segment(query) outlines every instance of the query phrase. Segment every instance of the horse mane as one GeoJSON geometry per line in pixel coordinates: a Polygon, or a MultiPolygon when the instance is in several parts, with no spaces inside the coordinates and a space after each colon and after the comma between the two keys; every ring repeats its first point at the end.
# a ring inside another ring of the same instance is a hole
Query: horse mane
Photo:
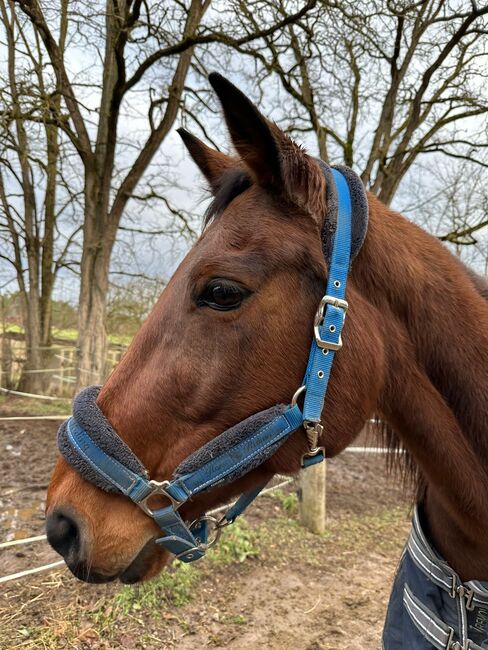
{"type": "MultiPolygon", "coordinates": [[[[421,500],[426,486],[426,482],[419,469],[413,457],[405,447],[400,437],[392,427],[385,421],[376,416],[374,426],[379,446],[388,450],[386,456],[386,462],[387,474],[400,478],[405,490],[413,493],[416,501],[421,500]]],[[[460,263],[460,265],[470,278],[478,292],[484,299],[488,301],[488,282],[487,278],[475,272],[467,266],[460,263]]]]}

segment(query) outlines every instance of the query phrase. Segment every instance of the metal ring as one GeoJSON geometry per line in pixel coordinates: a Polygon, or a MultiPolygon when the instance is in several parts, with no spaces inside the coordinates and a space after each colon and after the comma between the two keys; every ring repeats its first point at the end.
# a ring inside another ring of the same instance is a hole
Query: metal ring
{"type": "Polygon", "coordinates": [[[217,543],[221,535],[222,527],[219,527],[219,523],[217,519],[211,515],[205,515],[200,517],[192,522],[189,527],[190,531],[194,525],[203,521],[207,521],[213,523],[214,527],[212,531],[214,535],[214,537],[205,543],[199,542],[198,547],[201,550],[206,550],[210,548],[217,543]]]}
{"type": "Polygon", "coordinates": [[[306,385],[301,385],[294,394],[292,398],[290,403],[292,407],[296,405],[299,397],[305,390],[306,392],[306,385]]]}

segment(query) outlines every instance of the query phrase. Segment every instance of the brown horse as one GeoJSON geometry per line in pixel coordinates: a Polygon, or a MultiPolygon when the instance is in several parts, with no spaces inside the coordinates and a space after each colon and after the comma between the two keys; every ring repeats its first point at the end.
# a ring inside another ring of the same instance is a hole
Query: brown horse
{"type": "MultiPolygon", "coordinates": [[[[302,380],[312,336],[312,321],[328,277],[320,240],[325,211],[325,179],[317,163],[273,124],[267,122],[241,92],[217,74],[210,80],[218,95],[237,156],[217,152],[183,130],[182,138],[215,194],[203,232],[170,281],[143,327],[100,392],[98,404],[116,431],[144,463],[155,480],[167,479],[185,457],[234,423],[277,403],[288,403],[302,380]]],[[[461,264],[438,241],[369,195],[369,228],[366,240],[352,267],[347,296],[350,307],[343,334],[344,348],[337,354],[323,413],[324,434],[321,442],[330,458],[339,454],[354,438],[375,412],[392,427],[418,471],[418,499],[422,502],[427,532],[435,547],[464,579],[488,580],[488,305],[461,264]]],[[[166,554],[152,542],[161,533],[151,519],[125,497],[103,492],[80,477],[63,459],[59,459],[50,483],[47,505],[52,540],[74,574],[90,582],[119,578],[130,583],[153,576],[165,565],[166,554]]],[[[199,496],[182,510],[189,520],[276,473],[295,473],[307,446],[303,431],[298,431],[264,465],[230,486],[199,496]]]]}

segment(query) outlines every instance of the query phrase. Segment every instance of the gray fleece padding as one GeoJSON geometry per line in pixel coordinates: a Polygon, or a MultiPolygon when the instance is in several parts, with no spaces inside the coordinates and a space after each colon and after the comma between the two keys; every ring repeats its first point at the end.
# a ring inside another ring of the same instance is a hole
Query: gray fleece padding
{"type": "MultiPolygon", "coordinates": [[[[186,458],[176,469],[175,479],[194,471],[214,458],[230,450],[239,443],[250,438],[254,432],[280,415],[289,407],[287,405],[279,404],[251,416],[228,429],[186,458]]],[[[260,451],[253,459],[239,467],[233,472],[226,476],[220,484],[232,482],[259,466],[272,456],[285,440],[281,440],[267,448],[260,451]]]]}
{"type": "MultiPolygon", "coordinates": [[[[351,261],[356,257],[365,239],[368,225],[368,204],[366,192],[363,183],[354,171],[347,167],[341,165],[332,166],[345,176],[351,194],[352,212],[351,253],[351,261]]],[[[334,236],[337,222],[338,206],[337,192],[333,181],[330,167],[322,161],[318,160],[326,180],[326,202],[327,208],[325,222],[321,234],[323,253],[328,264],[331,259],[334,236]]]]}
{"type": "MultiPolygon", "coordinates": [[[[103,414],[96,402],[101,386],[94,385],[83,390],[73,399],[73,416],[84,430],[88,433],[93,442],[109,455],[137,474],[147,475],[146,469],[122,439],[117,434],[103,414]]],[[[110,492],[118,492],[117,488],[98,474],[84,458],[73,447],[67,436],[67,422],[63,422],[58,432],[58,447],[61,454],[70,465],[85,479],[103,490],[110,492]]]]}
{"type": "MultiPolygon", "coordinates": [[[[136,473],[147,476],[147,471],[123,440],[119,437],[96,404],[96,400],[101,386],[92,386],[85,389],[76,396],[73,403],[73,416],[94,442],[105,452],[136,473]]],[[[176,478],[193,471],[217,456],[230,450],[240,442],[251,437],[254,432],[280,415],[289,407],[285,405],[277,405],[249,417],[225,431],[185,459],[176,470],[176,478]]],[[[119,492],[114,486],[95,471],[87,461],[77,451],[67,438],[67,421],[61,425],[58,434],[58,448],[64,458],[83,478],[107,492],[119,492]]],[[[283,439],[261,451],[252,459],[227,476],[221,483],[231,482],[257,467],[274,454],[283,441],[283,439]]]]}

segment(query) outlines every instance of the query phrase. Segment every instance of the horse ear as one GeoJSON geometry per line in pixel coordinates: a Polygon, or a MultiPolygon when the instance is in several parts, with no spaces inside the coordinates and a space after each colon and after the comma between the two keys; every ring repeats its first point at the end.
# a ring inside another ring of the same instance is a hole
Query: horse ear
{"type": "Polygon", "coordinates": [[[209,75],[209,80],[220,101],[232,141],[242,161],[250,171],[255,181],[262,186],[277,189],[282,186],[282,176],[279,147],[273,135],[272,125],[267,121],[250,101],[247,96],[229,81],[216,72],[209,75]]]}
{"type": "Polygon", "coordinates": [[[236,159],[226,155],[208,146],[202,141],[187,131],[183,127],[176,129],[192,158],[208,181],[213,192],[216,193],[225,174],[229,170],[236,167],[236,159]]]}

